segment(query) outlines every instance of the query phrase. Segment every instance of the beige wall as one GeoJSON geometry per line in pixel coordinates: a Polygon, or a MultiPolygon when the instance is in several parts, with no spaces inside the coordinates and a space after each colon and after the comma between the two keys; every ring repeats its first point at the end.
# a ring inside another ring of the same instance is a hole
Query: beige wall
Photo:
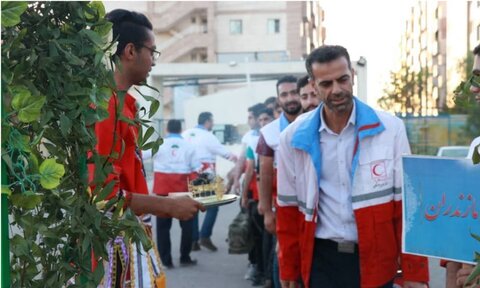
{"type": "Polygon", "coordinates": [[[234,14],[227,14],[217,15],[216,24],[217,39],[216,44],[218,53],[233,52],[275,51],[284,51],[287,49],[286,44],[286,18],[284,13],[238,13],[234,14]],[[280,33],[276,34],[267,34],[267,23],[268,19],[280,19],[280,33]],[[230,35],[230,20],[238,20],[242,20],[242,34],[236,35],[230,35]]]}
{"type": "Polygon", "coordinates": [[[216,3],[216,10],[218,14],[225,13],[232,11],[235,13],[242,11],[247,12],[257,12],[261,10],[267,10],[269,11],[279,9],[277,10],[282,10],[286,9],[286,1],[220,1],[216,3]]]}
{"type": "Polygon", "coordinates": [[[141,12],[146,12],[147,10],[147,2],[145,1],[104,1],[103,3],[107,12],[112,10],[122,8],[120,9],[131,10],[141,12]]]}

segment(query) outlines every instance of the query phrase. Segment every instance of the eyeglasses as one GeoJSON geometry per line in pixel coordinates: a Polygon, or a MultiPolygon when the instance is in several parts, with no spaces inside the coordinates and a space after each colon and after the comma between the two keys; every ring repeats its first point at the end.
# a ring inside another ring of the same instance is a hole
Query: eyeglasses
{"type": "Polygon", "coordinates": [[[154,61],[158,60],[159,56],[160,57],[161,54],[162,53],[150,47],[146,46],[142,44],[138,44],[138,46],[145,48],[149,50],[150,50],[152,58],[154,61]]]}
{"type": "Polygon", "coordinates": [[[468,83],[472,86],[477,87],[475,88],[480,88],[480,75],[473,74],[468,81],[468,83]]]}

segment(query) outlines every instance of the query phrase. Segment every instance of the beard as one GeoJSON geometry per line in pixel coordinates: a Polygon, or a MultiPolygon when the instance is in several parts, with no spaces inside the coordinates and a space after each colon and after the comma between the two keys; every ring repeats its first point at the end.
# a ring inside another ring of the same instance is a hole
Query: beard
{"type": "Polygon", "coordinates": [[[332,111],[337,112],[341,112],[339,113],[350,111],[350,109],[353,105],[353,97],[352,93],[348,92],[343,92],[333,95],[333,94],[324,101],[325,105],[332,111]]]}
{"type": "Polygon", "coordinates": [[[302,107],[300,101],[289,101],[291,102],[287,102],[282,106],[282,110],[287,114],[292,115],[297,115],[302,109],[302,107]]]}

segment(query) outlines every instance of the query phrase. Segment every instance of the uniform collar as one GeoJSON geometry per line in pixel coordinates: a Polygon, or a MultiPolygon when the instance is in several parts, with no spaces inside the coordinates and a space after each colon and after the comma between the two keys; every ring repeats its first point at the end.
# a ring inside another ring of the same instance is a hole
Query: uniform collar
{"type": "MultiPolygon", "coordinates": [[[[321,105],[320,116],[320,125],[319,132],[326,131],[330,133],[331,134],[335,134],[327,125],[325,120],[323,110],[324,112],[325,106],[326,105],[321,105]]],[[[346,127],[350,125],[355,126],[356,122],[356,105],[354,100],[351,114],[348,120],[346,125],[342,130],[346,128],[346,127]]]]}

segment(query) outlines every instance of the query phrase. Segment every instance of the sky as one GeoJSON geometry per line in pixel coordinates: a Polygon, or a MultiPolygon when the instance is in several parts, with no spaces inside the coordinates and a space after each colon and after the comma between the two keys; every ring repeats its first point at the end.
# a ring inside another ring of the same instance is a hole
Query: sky
{"type": "Polygon", "coordinates": [[[368,103],[376,107],[376,101],[380,96],[385,86],[385,82],[389,83],[389,72],[395,68],[399,60],[399,46],[409,9],[413,1],[387,0],[382,1],[376,0],[363,1],[345,0],[321,0],[321,5],[325,12],[325,19],[326,35],[325,44],[336,44],[344,46],[349,52],[352,61],[356,61],[362,56],[367,59],[368,103]]]}

